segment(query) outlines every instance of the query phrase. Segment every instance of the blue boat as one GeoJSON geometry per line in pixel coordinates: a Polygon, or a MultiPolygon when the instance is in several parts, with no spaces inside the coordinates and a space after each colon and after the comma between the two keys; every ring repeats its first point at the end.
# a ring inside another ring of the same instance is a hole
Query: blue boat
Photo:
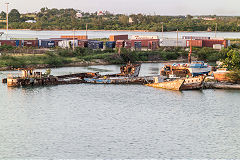
{"type": "Polygon", "coordinates": [[[211,73],[211,67],[204,63],[204,61],[193,61],[188,68],[188,69],[192,75],[193,77],[201,75],[208,74],[210,71],[211,73]]]}

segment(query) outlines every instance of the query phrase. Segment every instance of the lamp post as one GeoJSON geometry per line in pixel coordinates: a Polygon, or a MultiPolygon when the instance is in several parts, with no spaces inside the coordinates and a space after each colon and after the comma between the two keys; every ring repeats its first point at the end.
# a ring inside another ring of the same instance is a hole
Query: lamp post
{"type": "Polygon", "coordinates": [[[6,38],[7,40],[8,30],[8,7],[9,3],[5,3],[6,5],[6,38]]]}

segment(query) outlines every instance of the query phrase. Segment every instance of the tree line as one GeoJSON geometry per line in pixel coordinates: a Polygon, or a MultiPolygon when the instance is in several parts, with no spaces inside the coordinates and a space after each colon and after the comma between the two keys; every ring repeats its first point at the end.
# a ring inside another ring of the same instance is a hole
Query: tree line
{"type": "MultiPolygon", "coordinates": [[[[50,9],[46,8],[42,8],[39,12],[35,13],[26,14],[22,14],[16,9],[12,9],[9,14],[9,28],[14,29],[22,29],[57,30],[70,30],[74,29],[79,30],[84,30],[88,24],[88,30],[137,30],[162,31],[162,25],[165,32],[166,31],[177,31],[175,30],[184,31],[213,31],[217,28],[218,31],[223,31],[236,32],[240,31],[240,17],[236,16],[217,16],[215,15],[194,17],[190,15],[184,16],[168,16],[154,15],[134,14],[130,15],[118,14],[113,14],[106,11],[103,15],[99,16],[96,11],[95,13],[83,12],[73,9],[55,9],[57,8],[50,9]],[[36,23],[26,23],[25,20],[36,20],[36,23]],[[79,12],[81,13],[82,17],[78,18],[75,14],[79,12]],[[211,20],[204,20],[203,17],[209,17],[214,18],[211,20]]],[[[5,19],[6,13],[2,11],[0,15],[0,19],[5,19]]],[[[0,26],[1,28],[5,28],[5,23],[1,21],[0,26]]]]}

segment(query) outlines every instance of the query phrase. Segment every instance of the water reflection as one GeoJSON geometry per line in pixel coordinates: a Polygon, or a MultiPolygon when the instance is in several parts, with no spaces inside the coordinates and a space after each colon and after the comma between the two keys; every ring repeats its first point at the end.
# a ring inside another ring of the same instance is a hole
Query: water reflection
{"type": "MultiPolygon", "coordinates": [[[[180,158],[205,157],[214,159],[221,158],[231,158],[237,159],[240,155],[239,147],[240,143],[239,137],[240,133],[240,116],[239,100],[240,91],[220,90],[185,91],[172,91],[161,89],[157,89],[141,85],[103,85],[85,84],[63,85],[54,86],[9,88],[4,84],[0,84],[0,159],[4,158],[33,159],[39,158],[41,159],[53,157],[57,159],[77,158],[86,159],[94,159],[99,158],[103,159],[126,158],[140,159],[147,158],[180,158]]],[[[60,68],[52,69],[53,74],[59,75],[92,70],[85,67],[71,67],[69,68],[60,68]]],[[[141,75],[152,75],[160,69],[163,64],[142,64],[141,75]]],[[[109,66],[95,66],[91,68],[99,68],[101,73],[119,73],[119,66],[111,65],[109,66]]],[[[2,78],[10,72],[2,72],[0,78],[2,78]]]]}

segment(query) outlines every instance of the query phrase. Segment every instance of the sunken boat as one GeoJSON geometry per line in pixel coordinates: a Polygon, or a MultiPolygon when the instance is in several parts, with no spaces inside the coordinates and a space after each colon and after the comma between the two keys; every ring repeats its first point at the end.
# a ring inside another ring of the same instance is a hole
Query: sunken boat
{"type": "Polygon", "coordinates": [[[157,82],[150,84],[146,84],[146,86],[157,88],[161,88],[163,89],[179,91],[188,90],[198,90],[203,88],[203,87],[205,76],[197,76],[199,77],[183,78],[172,80],[161,82],[157,82]]]}

